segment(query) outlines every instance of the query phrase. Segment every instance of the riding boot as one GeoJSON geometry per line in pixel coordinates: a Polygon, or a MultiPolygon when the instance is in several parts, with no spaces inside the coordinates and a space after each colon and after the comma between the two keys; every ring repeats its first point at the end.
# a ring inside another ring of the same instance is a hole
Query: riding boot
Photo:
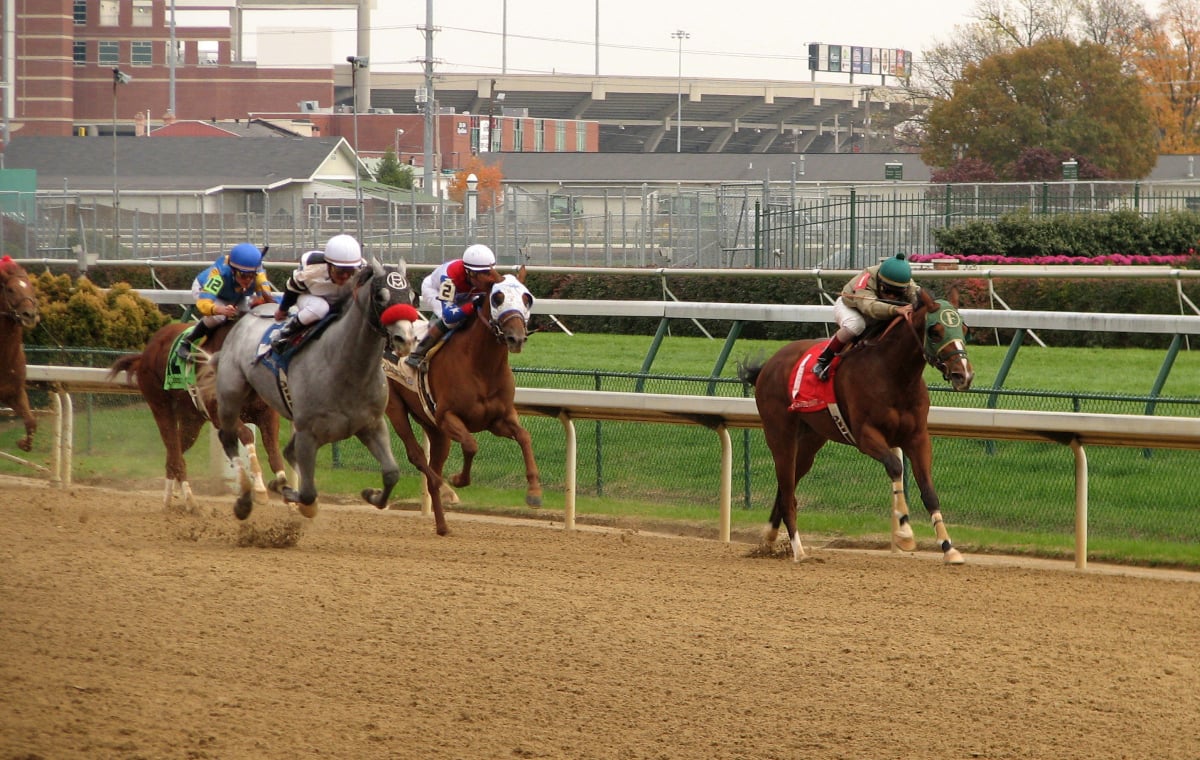
{"type": "Polygon", "coordinates": [[[420,342],[409,354],[405,359],[405,364],[418,369],[425,360],[427,352],[440,341],[447,331],[444,322],[438,318],[429,322],[427,333],[420,342]]]}
{"type": "Polygon", "coordinates": [[[835,335],[826,346],[813,367],[813,373],[823,382],[828,380],[830,368],[833,359],[844,345],[835,335]]]}
{"type": "Polygon", "coordinates": [[[305,326],[293,315],[276,334],[271,341],[272,348],[276,353],[281,354],[286,350],[291,339],[301,332],[305,326]]]}
{"type": "Polygon", "coordinates": [[[201,320],[194,325],[190,330],[185,333],[177,349],[177,356],[181,359],[186,361],[191,358],[191,350],[193,345],[197,343],[200,339],[209,337],[214,329],[201,320]]]}

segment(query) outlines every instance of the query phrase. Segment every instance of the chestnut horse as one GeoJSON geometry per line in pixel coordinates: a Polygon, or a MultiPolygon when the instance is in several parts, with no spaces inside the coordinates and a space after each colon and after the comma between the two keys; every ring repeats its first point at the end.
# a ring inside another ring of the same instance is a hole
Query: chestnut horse
{"type": "Polygon", "coordinates": [[[7,255],[0,259],[0,402],[8,405],[23,418],[26,436],[17,441],[17,447],[28,453],[32,448],[32,441],[38,425],[29,404],[26,387],[26,360],[23,344],[24,329],[31,329],[39,323],[38,304],[35,291],[25,270],[7,255]]]}
{"type": "MultiPolygon", "coordinates": [[[[205,422],[217,420],[216,396],[212,385],[199,382],[192,389],[184,388],[164,389],[169,363],[177,363],[173,349],[179,336],[193,325],[172,322],[156,331],[140,354],[131,354],[120,357],[109,367],[109,378],[124,370],[137,378],[136,382],[153,415],[166,450],[164,506],[170,507],[173,495],[177,495],[189,509],[196,509],[197,505],[189,482],[184,454],[193,446],[205,422]],[[204,408],[199,408],[193,398],[193,391],[204,408]]],[[[261,502],[269,489],[278,492],[288,484],[279,445],[279,415],[256,396],[242,409],[241,422],[255,424],[261,432],[262,440],[274,477],[269,484],[264,484],[253,431],[244,424],[239,425],[238,437],[247,450],[254,479],[255,495],[261,502]]],[[[198,356],[195,369],[198,376],[213,371],[206,360],[221,347],[234,321],[227,321],[215,329],[200,349],[192,349],[198,356]]]]}
{"type": "MultiPolygon", "coordinates": [[[[831,380],[847,436],[829,411],[790,412],[793,369],[810,348],[825,341],[798,341],[788,344],[764,363],[748,362],[738,367],[738,376],[753,388],[765,438],[773,457],[778,489],[763,543],[774,544],[782,520],[785,525],[796,562],[806,556],[796,529],[796,483],[810,470],[816,454],[827,441],[849,443],[883,465],[892,483],[892,545],[908,552],[916,548],[904,493],[902,460],[893,449],[898,447],[908,458],[947,564],[962,564],[963,556],[950,542],[931,477],[931,441],[927,428],[929,397],[923,374],[926,363],[938,369],[956,391],[969,389],[974,374],[964,347],[965,329],[956,307],[921,290],[919,303],[908,318],[898,317],[877,337],[866,336],[843,354],[831,380]]],[[[811,362],[800,367],[799,372],[811,374],[811,362]]]]}
{"type": "Polygon", "coordinates": [[[453,440],[461,445],[463,457],[462,471],[449,480],[456,487],[465,487],[471,483],[471,466],[479,447],[472,434],[483,430],[517,441],[523,455],[527,480],[526,503],[537,508],[542,502],[542,488],[529,434],[522,426],[514,406],[515,383],[508,361],[508,353],[519,353],[524,346],[533,298],[524,284],[525,270],[523,266],[517,276],[508,275],[493,285],[487,298],[481,300],[473,318],[453,332],[428,358],[428,372],[422,371],[433,406],[432,412],[422,400],[413,370],[400,366],[401,377],[389,372],[389,397],[386,412],[397,435],[403,440],[409,461],[424,474],[435,512],[441,509],[443,470],[453,440]],[[428,462],[410,424],[410,416],[423,428],[431,445],[428,462]]]}

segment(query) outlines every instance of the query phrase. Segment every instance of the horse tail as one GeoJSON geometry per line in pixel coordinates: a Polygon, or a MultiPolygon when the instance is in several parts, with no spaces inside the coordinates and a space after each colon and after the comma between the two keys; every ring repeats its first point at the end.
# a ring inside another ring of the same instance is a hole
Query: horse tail
{"type": "Polygon", "coordinates": [[[123,371],[128,373],[129,377],[135,375],[140,367],[142,356],[141,354],[128,354],[120,357],[110,366],[106,377],[111,381],[119,373],[123,371]]]}
{"type": "Polygon", "coordinates": [[[754,387],[765,362],[765,357],[764,353],[760,351],[752,357],[748,356],[737,362],[736,372],[739,379],[743,384],[749,387],[754,387]]]}

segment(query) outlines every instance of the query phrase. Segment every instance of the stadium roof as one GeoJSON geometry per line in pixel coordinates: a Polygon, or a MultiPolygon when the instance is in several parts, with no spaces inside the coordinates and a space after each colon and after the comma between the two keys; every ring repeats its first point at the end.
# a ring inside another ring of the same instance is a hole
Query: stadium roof
{"type": "MultiPolygon", "coordinates": [[[[893,150],[892,130],[895,125],[920,113],[925,106],[912,100],[903,88],[883,85],[872,76],[870,82],[847,84],[790,81],[653,77],[613,77],[574,75],[499,75],[465,74],[435,74],[434,95],[439,112],[587,120],[600,123],[600,152],[676,152],[697,153],[804,153],[847,152],[854,146],[866,153],[893,150]],[[682,103],[682,118],[676,121],[682,103]]],[[[394,113],[420,113],[425,83],[423,74],[370,72],[370,107],[391,109],[394,113]]],[[[349,66],[339,66],[335,76],[335,100],[348,107],[352,100],[349,66]]]]}

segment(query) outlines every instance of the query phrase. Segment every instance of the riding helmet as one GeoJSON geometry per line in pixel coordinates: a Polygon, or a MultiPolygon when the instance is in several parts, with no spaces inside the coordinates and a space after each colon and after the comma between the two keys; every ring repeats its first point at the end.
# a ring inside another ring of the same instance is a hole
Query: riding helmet
{"type": "Polygon", "coordinates": [[[246,242],[235,245],[231,250],[228,259],[231,268],[249,272],[256,272],[262,263],[262,254],[258,247],[251,243],[246,242]]]}
{"type": "Polygon", "coordinates": [[[489,271],[496,263],[496,259],[494,253],[488,246],[481,244],[474,244],[467,248],[463,255],[462,260],[465,268],[469,270],[483,272],[489,271]]]}
{"type": "Polygon", "coordinates": [[[912,277],[910,264],[905,258],[905,253],[900,253],[884,261],[880,266],[878,273],[879,278],[886,284],[899,288],[907,287],[911,283],[912,277]]]}
{"type": "Polygon", "coordinates": [[[361,265],[362,261],[361,246],[352,236],[345,234],[339,234],[330,238],[325,247],[324,257],[327,264],[340,267],[352,267],[361,265]]]}

